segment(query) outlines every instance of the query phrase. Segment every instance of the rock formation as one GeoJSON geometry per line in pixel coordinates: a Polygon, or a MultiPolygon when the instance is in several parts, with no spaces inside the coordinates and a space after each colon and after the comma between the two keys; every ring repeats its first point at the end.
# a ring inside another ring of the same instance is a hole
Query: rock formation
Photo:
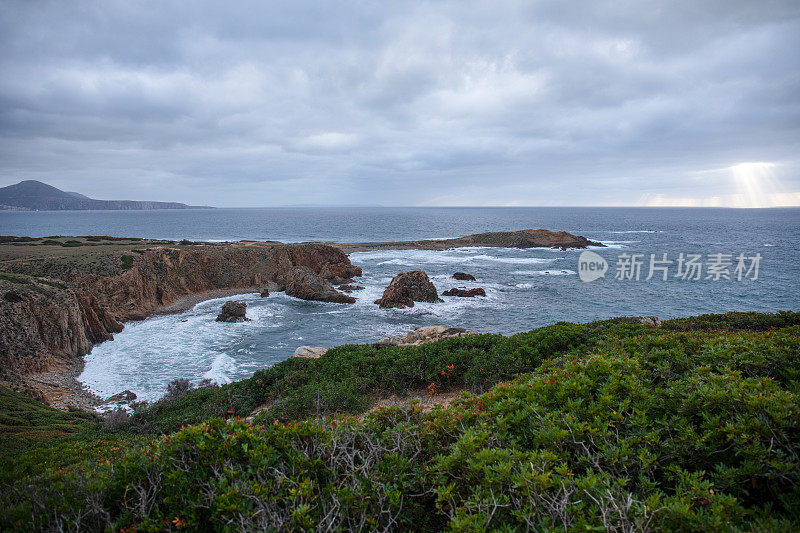
{"type": "Polygon", "coordinates": [[[415,302],[440,302],[442,301],[438,296],[435,286],[430,281],[426,273],[422,271],[410,271],[399,274],[393,278],[380,299],[374,302],[382,308],[398,308],[413,307],[415,302]]]}
{"type": "Polygon", "coordinates": [[[640,319],[640,323],[646,325],[650,325],[655,327],[659,327],[661,324],[661,320],[656,316],[647,316],[645,317],[641,317],[640,319]]]}
{"type": "Polygon", "coordinates": [[[426,326],[414,330],[402,336],[394,337],[385,337],[373,345],[377,347],[384,346],[406,346],[419,345],[447,338],[472,336],[477,334],[476,332],[462,328],[446,328],[442,326],[426,326]]]}
{"type": "Polygon", "coordinates": [[[365,288],[362,286],[351,284],[343,284],[338,287],[338,290],[348,293],[356,291],[362,290],[365,288]]]}
{"type": "Polygon", "coordinates": [[[269,297],[270,293],[268,288],[263,288],[260,293],[260,297],[264,298],[269,297]]]}
{"type": "Polygon", "coordinates": [[[322,347],[301,346],[296,349],[294,353],[294,357],[316,359],[320,357],[325,354],[328,350],[322,347]]]}
{"type": "Polygon", "coordinates": [[[221,310],[216,319],[217,322],[226,322],[230,323],[248,321],[251,320],[246,317],[246,311],[247,305],[245,302],[237,301],[228,301],[222,306],[221,310]]]}
{"type": "Polygon", "coordinates": [[[285,292],[289,295],[302,299],[338,303],[353,303],[357,300],[334,289],[330,282],[324,279],[310,268],[306,266],[295,266],[287,277],[285,292]]]}
{"type": "Polygon", "coordinates": [[[470,289],[456,288],[451,289],[443,292],[442,295],[445,296],[468,297],[482,296],[486,296],[485,290],[482,288],[474,288],[470,289]]]}
{"type": "Polygon", "coordinates": [[[362,273],[342,251],[327,245],[313,244],[266,244],[257,246],[161,245],[146,250],[99,252],[90,251],[77,262],[66,256],[33,256],[0,262],[0,382],[36,396],[29,387],[38,387],[34,382],[27,383],[26,376],[36,373],[68,368],[77,363],[96,344],[113,338],[113,334],[123,330],[123,322],[142,319],[177,302],[184,297],[216,290],[234,290],[251,289],[256,292],[269,285],[276,290],[286,290],[291,281],[293,294],[299,297],[351,303],[354,299],[336,291],[327,280],[331,278],[349,279],[362,273]],[[297,266],[306,267],[312,274],[298,279],[297,266]],[[306,290],[302,280],[310,281],[312,290],[306,290]]]}
{"type": "Polygon", "coordinates": [[[453,274],[452,278],[457,280],[464,281],[476,281],[476,279],[473,275],[461,272],[457,272],[453,274]]]}
{"type": "Polygon", "coordinates": [[[404,249],[443,250],[454,248],[478,246],[489,247],[530,248],[538,247],[557,248],[585,248],[589,246],[604,246],[600,243],[592,241],[584,237],[575,235],[562,231],[553,231],[542,229],[527,229],[516,231],[481,233],[453,239],[447,239],[412,241],[338,244],[335,246],[349,253],[359,251],[404,249]]]}

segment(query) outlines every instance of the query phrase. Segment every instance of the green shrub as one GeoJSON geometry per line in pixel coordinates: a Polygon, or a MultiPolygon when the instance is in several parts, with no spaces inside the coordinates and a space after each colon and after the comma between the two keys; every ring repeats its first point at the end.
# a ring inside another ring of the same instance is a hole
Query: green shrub
{"type": "Polygon", "coordinates": [[[673,331],[725,330],[765,331],[770,329],[784,327],[792,325],[800,325],[800,312],[781,311],[773,314],[750,312],[731,312],[724,314],[714,314],[700,315],[695,317],[675,319],[663,322],[662,327],[673,331]]]}
{"type": "Polygon", "coordinates": [[[121,256],[122,266],[125,269],[130,269],[133,265],[134,257],[131,255],[124,254],[121,256]]]}
{"type": "Polygon", "coordinates": [[[800,325],[751,331],[752,324],[775,319],[752,317],[715,320],[727,323],[723,329],[674,330],[643,325],[627,319],[581,326],[563,323],[506,338],[490,335],[443,341],[417,347],[342,346],[315,360],[293,358],[242,381],[221,387],[192,390],[176,383],[170,396],[135,414],[115,433],[85,434],[92,451],[82,451],[74,440],[19,456],[27,466],[34,459],[54,461],[19,478],[0,498],[0,521],[9,529],[56,529],[78,524],[85,530],[157,530],[180,528],[212,530],[339,529],[446,530],[795,531],[800,528],[800,325]],[[377,409],[362,419],[328,415],[340,410],[364,411],[377,396],[414,388],[421,384],[489,391],[478,396],[465,392],[460,400],[426,414],[419,407],[377,409]],[[273,402],[261,425],[247,423],[233,415],[245,415],[264,402],[273,402]],[[130,431],[145,426],[168,435],[136,442],[130,431]],[[74,469],[63,458],[75,453],[74,469]]]}

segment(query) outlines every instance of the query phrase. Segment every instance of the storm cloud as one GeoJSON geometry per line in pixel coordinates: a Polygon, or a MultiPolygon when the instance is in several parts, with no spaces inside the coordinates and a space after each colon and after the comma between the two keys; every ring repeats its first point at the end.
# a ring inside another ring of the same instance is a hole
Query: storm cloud
{"type": "Polygon", "coordinates": [[[800,4],[795,1],[398,2],[51,2],[3,0],[0,7],[0,186],[32,178],[102,199],[151,199],[223,206],[260,206],[301,204],[478,205],[800,205],[800,4]]]}

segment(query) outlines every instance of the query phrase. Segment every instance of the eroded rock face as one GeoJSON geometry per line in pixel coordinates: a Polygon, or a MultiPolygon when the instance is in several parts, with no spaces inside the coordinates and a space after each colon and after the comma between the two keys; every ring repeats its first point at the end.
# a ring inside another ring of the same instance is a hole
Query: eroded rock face
{"type": "Polygon", "coordinates": [[[81,289],[68,290],[59,286],[41,282],[37,278],[19,277],[26,283],[12,283],[0,280],[0,380],[13,381],[18,375],[46,371],[60,365],[61,361],[73,359],[87,353],[94,344],[113,338],[113,333],[121,331],[123,327],[106,306],[91,294],[81,289]]]}
{"type": "Polygon", "coordinates": [[[381,298],[375,302],[382,308],[398,308],[413,307],[415,302],[441,302],[435,287],[428,277],[426,273],[422,271],[410,271],[399,274],[393,278],[389,285],[385,290],[381,298]]]}
{"type": "Polygon", "coordinates": [[[461,288],[453,288],[443,292],[442,295],[445,296],[468,297],[482,296],[486,296],[485,290],[482,288],[465,289],[461,288]]]}
{"type": "Polygon", "coordinates": [[[223,305],[219,314],[216,319],[217,322],[225,322],[230,323],[248,321],[251,320],[246,317],[246,311],[247,305],[245,302],[237,301],[228,301],[223,305]]]}
{"type": "Polygon", "coordinates": [[[351,264],[346,254],[337,248],[331,246],[319,244],[295,244],[286,246],[292,264],[296,266],[306,266],[323,278],[337,284],[346,283],[354,277],[361,276],[362,272],[361,268],[351,264]]]}
{"type": "Polygon", "coordinates": [[[197,245],[189,249],[162,245],[133,253],[127,252],[96,253],[90,260],[71,264],[58,257],[39,257],[34,260],[0,263],[0,268],[8,279],[0,278],[0,381],[25,391],[25,375],[65,368],[90,351],[93,345],[113,338],[113,334],[123,329],[122,322],[142,319],[188,295],[220,289],[251,289],[258,291],[270,285],[276,290],[284,290],[290,280],[295,282],[294,295],[305,298],[347,302],[356,300],[334,290],[326,280],[330,278],[360,276],[360,269],[351,264],[346,254],[331,246],[314,244],[219,247],[197,245]],[[295,273],[296,266],[306,266],[314,276],[306,276],[318,290],[304,290],[295,273]],[[9,281],[18,278],[25,281],[9,281]]]}
{"type": "Polygon", "coordinates": [[[310,300],[337,303],[354,303],[356,299],[335,290],[331,284],[316,273],[311,268],[304,266],[295,266],[287,276],[285,292],[289,295],[306,300],[310,300]]]}
{"type": "Polygon", "coordinates": [[[447,338],[472,336],[477,334],[476,332],[462,328],[446,328],[442,326],[426,326],[414,330],[402,336],[396,337],[386,337],[375,343],[375,346],[410,346],[419,345],[447,338]]]}
{"type": "Polygon", "coordinates": [[[464,281],[476,281],[476,279],[473,275],[461,272],[455,272],[452,277],[457,280],[464,281]]]}

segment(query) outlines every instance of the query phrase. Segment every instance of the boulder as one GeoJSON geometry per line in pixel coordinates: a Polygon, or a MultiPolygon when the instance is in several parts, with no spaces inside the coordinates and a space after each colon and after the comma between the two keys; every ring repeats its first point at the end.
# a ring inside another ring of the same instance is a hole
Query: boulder
{"type": "Polygon", "coordinates": [[[466,273],[461,272],[457,272],[453,274],[452,278],[457,280],[464,281],[476,281],[476,279],[473,275],[466,273]]]}
{"type": "Polygon", "coordinates": [[[237,301],[228,301],[223,305],[219,314],[215,320],[219,322],[226,322],[230,323],[237,322],[249,321],[250,319],[246,317],[246,309],[247,305],[245,302],[237,301]]]}
{"type": "Polygon", "coordinates": [[[380,348],[391,346],[414,346],[436,341],[443,339],[455,337],[463,337],[476,335],[476,332],[462,328],[446,328],[442,326],[426,326],[414,330],[404,335],[396,337],[386,337],[373,344],[373,347],[380,348]]]}
{"type": "Polygon", "coordinates": [[[263,298],[267,297],[270,295],[269,290],[268,288],[263,288],[261,291],[260,296],[263,298]]]}
{"type": "Polygon", "coordinates": [[[338,287],[338,290],[348,293],[356,291],[362,290],[365,288],[362,286],[357,285],[353,284],[345,284],[338,287]]]}
{"type": "Polygon", "coordinates": [[[106,399],[101,405],[117,405],[119,406],[131,403],[137,399],[137,395],[128,389],[124,391],[116,394],[106,399]]]}
{"type": "Polygon", "coordinates": [[[328,350],[322,347],[301,346],[296,349],[294,353],[294,357],[307,358],[317,359],[318,358],[325,354],[328,350]]]}
{"type": "Polygon", "coordinates": [[[482,296],[486,296],[485,290],[482,288],[465,289],[461,288],[453,288],[443,292],[442,295],[445,296],[468,297],[482,296]]]}
{"type": "Polygon", "coordinates": [[[287,281],[285,290],[286,294],[302,299],[307,300],[340,303],[354,303],[356,299],[335,290],[331,284],[313,271],[311,268],[304,266],[297,266],[292,269],[287,276],[287,281]]]}
{"type": "Polygon", "coordinates": [[[659,327],[661,323],[661,320],[656,316],[648,316],[646,317],[642,317],[640,318],[640,322],[645,325],[650,325],[655,327],[659,327]]]}
{"type": "Polygon", "coordinates": [[[380,299],[374,302],[382,308],[398,308],[413,307],[415,302],[441,302],[436,289],[425,272],[417,270],[401,273],[394,277],[380,299]]]}

